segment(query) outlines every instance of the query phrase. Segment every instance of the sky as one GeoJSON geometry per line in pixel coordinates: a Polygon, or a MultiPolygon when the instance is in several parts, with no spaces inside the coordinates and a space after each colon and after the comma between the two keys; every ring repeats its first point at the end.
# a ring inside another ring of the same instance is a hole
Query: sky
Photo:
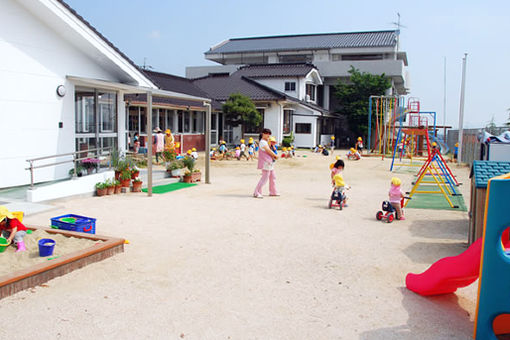
{"type": "Polygon", "coordinates": [[[271,0],[246,1],[240,0],[197,0],[191,1],[157,0],[65,0],[73,8],[136,63],[150,65],[154,70],[184,76],[186,66],[215,65],[204,58],[204,51],[228,38],[273,35],[381,30],[394,29],[392,22],[397,21],[397,11],[401,16],[401,50],[407,52],[409,63],[408,70],[410,77],[411,96],[419,97],[422,111],[437,111],[439,124],[443,124],[444,62],[446,57],[446,124],[458,128],[461,80],[462,58],[467,52],[464,128],[475,128],[485,126],[493,119],[498,126],[508,121],[510,104],[510,40],[507,35],[510,30],[510,0],[493,1],[455,0],[406,1],[394,0],[379,1],[333,0],[271,0]]]}

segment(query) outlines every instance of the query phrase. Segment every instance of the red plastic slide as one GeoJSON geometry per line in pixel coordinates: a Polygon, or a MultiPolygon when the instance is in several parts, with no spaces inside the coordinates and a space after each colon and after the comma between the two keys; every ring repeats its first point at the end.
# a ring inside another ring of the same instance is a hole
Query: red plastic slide
{"type": "Polygon", "coordinates": [[[457,256],[444,258],[432,264],[430,268],[420,274],[409,273],[406,277],[406,285],[408,289],[418,294],[425,296],[452,293],[459,288],[467,286],[474,282],[478,278],[480,267],[482,243],[482,237],[475,242],[465,251],[457,256]]]}

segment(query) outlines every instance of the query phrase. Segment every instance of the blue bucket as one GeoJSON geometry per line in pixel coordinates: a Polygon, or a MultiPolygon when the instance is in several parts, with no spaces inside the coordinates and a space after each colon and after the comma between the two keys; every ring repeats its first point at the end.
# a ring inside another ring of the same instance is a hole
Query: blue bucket
{"type": "Polygon", "coordinates": [[[45,239],[41,239],[38,241],[39,251],[39,256],[41,257],[45,257],[49,256],[53,254],[54,247],[56,243],[54,240],[47,238],[43,238],[45,239]]]}

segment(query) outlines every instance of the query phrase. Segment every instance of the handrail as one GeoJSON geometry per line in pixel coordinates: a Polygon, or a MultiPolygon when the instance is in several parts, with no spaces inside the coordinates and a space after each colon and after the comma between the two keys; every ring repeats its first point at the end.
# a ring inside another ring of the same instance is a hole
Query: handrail
{"type": "Polygon", "coordinates": [[[74,170],[73,177],[77,177],[77,162],[91,157],[77,157],[77,155],[86,152],[94,152],[98,151],[102,152],[111,150],[114,147],[108,147],[104,148],[99,148],[83,150],[73,152],[35,158],[26,160],[31,165],[24,170],[30,170],[31,182],[30,186],[32,190],[34,187],[34,170],[37,169],[52,166],[73,162],[74,166],[74,170]],[[73,158],[68,160],[55,162],[36,166],[34,166],[34,162],[47,159],[62,157],[65,156],[73,156],[73,158]]]}

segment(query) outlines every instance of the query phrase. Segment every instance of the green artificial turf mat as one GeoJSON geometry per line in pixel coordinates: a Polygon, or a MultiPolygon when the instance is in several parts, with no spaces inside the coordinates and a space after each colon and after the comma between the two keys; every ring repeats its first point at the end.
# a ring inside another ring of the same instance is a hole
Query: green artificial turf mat
{"type": "MultiPolygon", "coordinates": [[[[156,186],[153,187],[152,192],[155,194],[162,194],[173,191],[178,190],[189,187],[195,186],[198,184],[194,183],[190,183],[179,182],[175,183],[174,183],[156,186]]],[[[147,192],[147,188],[145,188],[141,190],[144,192],[147,192]]]]}
{"type": "MultiPolygon", "coordinates": [[[[407,208],[424,209],[442,210],[467,211],[467,209],[462,195],[456,196],[448,196],[454,205],[460,208],[452,208],[449,204],[445,198],[441,193],[437,194],[424,194],[416,193],[408,203],[407,208]]],[[[439,190],[438,186],[420,186],[420,190],[439,190]]]]}

